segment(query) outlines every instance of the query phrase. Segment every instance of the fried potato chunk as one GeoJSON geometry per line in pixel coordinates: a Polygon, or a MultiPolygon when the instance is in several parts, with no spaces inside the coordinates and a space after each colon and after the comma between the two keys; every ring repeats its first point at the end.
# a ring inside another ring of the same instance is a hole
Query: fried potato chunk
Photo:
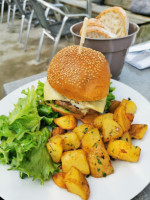
{"type": "Polygon", "coordinates": [[[114,117],[113,115],[115,121],[121,126],[124,132],[128,131],[131,125],[131,123],[127,116],[126,115],[125,107],[121,105],[118,107],[117,108],[114,113],[114,117]]]}
{"type": "Polygon", "coordinates": [[[130,132],[124,132],[121,138],[121,140],[128,142],[130,144],[132,144],[131,137],[129,133],[130,132]]]}
{"type": "Polygon", "coordinates": [[[80,119],[82,122],[82,123],[87,124],[93,125],[94,120],[99,114],[96,112],[92,114],[88,114],[84,117],[80,119]]]}
{"type": "Polygon", "coordinates": [[[68,132],[68,133],[61,135],[61,136],[63,140],[63,150],[66,151],[77,149],[80,147],[80,143],[81,143],[77,135],[75,134],[77,133],[72,132],[68,132]]]}
{"type": "Polygon", "coordinates": [[[126,141],[120,140],[113,140],[115,141],[110,141],[108,145],[107,150],[108,153],[112,158],[126,161],[133,162],[137,162],[139,159],[140,154],[141,150],[138,146],[134,146],[130,144],[126,141]]]}
{"type": "Polygon", "coordinates": [[[88,175],[90,172],[89,166],[88,163],[85,152],[81,149],[77,150],[64,152],[61,158],[62,164],[62,168],[63,172],[68,172],[72,166],[77,168],[77,169],[84,174],[88,175]]]}
{"type": "Polygon", "coordinates": [[[112,165],[108,154],[103,144],[100,143],[102,142],[97,142],[96,145],[93,146],[88,154],[88,160],[90,168],[91,174],[94,177],[105,177],[110,174],[114,172],[113,166],[112,165]]]}
{"type": "Polygon", "coordinates": [[[62,140],[61,136],[57,135],[52,137],[51,137],[49,141],[46,145],[47,148],[49,153],[52,158],[53,161],[57,163],[60,162],[63,150],[63,138],[62,140]]]}
{"type": "Polygon", "coordinates": [[[59,118],[55,118],[54,121],[54,123],[63,129],[70,130],[74,129],[77,125],[77,121],[75,117],[72,115],[65,115],[67,116],[63,116],[59,118]]]}
{"type": "Polygon", "coordinates": [[[135,114],[136,110],[137,110],[137,106],[136,105],[133,101],[129,100],[123,99],[121,103],[121,105],[125,106],[126,112],[127,113],[135,114]]]}
{"type": "Polygon", "coordinates": [[[98,117],[95,118],[94,122],[94,126],[99,129],[102,129],[102,121],[105,119],[113,119],[113,114],[111,113],[106,113],[108,114],[103,114],[98,116],[98,117]]]}
{"type": "Polygon", "coordinates": [[[66,173],[65,178],[65,183],[67,187],[67,190],[70,192],[80,196],[83,200],[88,200],[90,193],[90,191],[88,183],[85,177],[77,168],[73,167],[71,167],[69,171],[66,173]]]}
{"type": "Polygon", "coordinates": [[[96,128],[94,128],[92,129],[85,134],[82,139],[82,148],[87,154],[93,146],[97,144],[97,143],[99,140],[102,144],[103,142],[98,129],[96,128]]]}
{"type": "Polygon", "coordinates": [[[110,111],[108,112],[114,113],[115,109],[119,106],[121,102],[116,100],[115,100],[111,101],[111,102],[110,106],[108,110],[110,111]]]}
{"type": "Polygon", "coordinates": [[[53,175],[53,180],[55,184],[59,187],[64,188],[62,189],[67,189],[64,179],[65,177],[65,173],[61,172],[53,175]]]}
{"type": "Polygon", "coordinates": [[[139,139],[139,140],[143,138],[147,130],[148,126],[149,125],[143,124],[132,124],[130,130],[129,131],[131,138],[139,139]]]}
{"type": "Polygon", "coordinates": [[[111,140],[112,139],[116,139],[122,136],[123,132],[123,131],[120,125],[115,121],[111,119],[106,119],[102,121],[102,131],[103,139],[104,143],[105,143],[111,140]]]}
{"type": "Polygon", "coordinates": [[[82,137],[85,135],[83,134],[87,134],[85,133],[93,128],[93,126],[92,125],[86,124],[82,124],[73,129],[73,132],[76,133],[79,139],[82,140],[82,137]]]}
{"type": "Polygon", "coordinates": [[[54,127],[52,131],[52,136],[60,135],[66,132],[65,131],[65,130],[60,127],[54,127]]]}

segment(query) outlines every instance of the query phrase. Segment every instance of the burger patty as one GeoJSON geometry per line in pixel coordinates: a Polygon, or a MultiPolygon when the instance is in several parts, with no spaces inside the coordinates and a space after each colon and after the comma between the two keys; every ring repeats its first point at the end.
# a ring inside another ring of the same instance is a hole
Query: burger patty
{"type": "MultiPolygon", "coordinates": [[[[66,101],[55,100],[55,104],[59,105],[57,106],[62,106],[64,108],[69,110],[74,113],[84,115],[86,115],[82,113],[84,112],[81,112],[80,108],[79,108],[76,106],[71,104],[70,102],[66,101]]],[[[93,114],[96,112],[97,114],[97,112],[91,109],[88,109],[86,114],[93,114]]]]}

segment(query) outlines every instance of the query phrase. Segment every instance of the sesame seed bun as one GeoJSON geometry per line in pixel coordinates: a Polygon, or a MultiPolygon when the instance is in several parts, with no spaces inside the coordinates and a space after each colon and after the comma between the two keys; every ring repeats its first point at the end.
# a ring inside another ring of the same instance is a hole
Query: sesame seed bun
{"type": "Polygon", "coordinates": [[[99,52],[86,47],[82,47],[82,51],[80,55],[78,52],[79,46],[70,46],[66,47],[57,53],[52,60],[49,66],[47,74],[47,79],[52,88],[61,94],[70,99],[78,101],[94,101],[99,100],[104,98],[108,95],[110,79],[110,71],[108,63],[103,54],[99,52]]]}

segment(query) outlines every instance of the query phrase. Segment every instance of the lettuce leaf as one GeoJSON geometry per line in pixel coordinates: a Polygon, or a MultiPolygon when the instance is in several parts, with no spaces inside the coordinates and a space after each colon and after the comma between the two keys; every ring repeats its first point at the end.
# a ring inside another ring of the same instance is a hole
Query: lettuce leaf
{"type": "Polygon", "coordinates": [[[107,97],[106,102],[105,109],[103,110],[107,111],[110,105],[112,100],[115,100],[115,95],[111,93],[115,90],[115,87],[111,87],[112,82],[110,82],[109,93],[107,97]]]}
{"type": "Polygon", "coordinates": [[[4,115],[0,116],[0,163],[5,164],[9,164],[11,170],[20,170],[20,177],[33,177],[33,180],[38,179],[40,180],[42,185],[47,179],[49,179],[54,172],[58,170],[58,165],[53,162],[46,148],[46,144],[48,139],[51,135],[48,126],[52,127],[54,124],[53,122],[54,118],[58,116],[50,107],[44,104],[44,100],[43,96],[44,83],[39,82],[36,90],[32,87],[26,91],[24,90],[21,92],[26,96],[23,98],[19,98],[18,103],[14,107],[13,111],[9,113],[8,117],[4,115]]]}

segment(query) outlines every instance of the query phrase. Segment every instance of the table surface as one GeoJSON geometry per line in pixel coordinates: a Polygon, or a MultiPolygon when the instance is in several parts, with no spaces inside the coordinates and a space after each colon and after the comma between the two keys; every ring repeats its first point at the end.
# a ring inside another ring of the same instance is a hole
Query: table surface
{"type": "MultiPolygon", "coordinates": [[[[121,74],[119,80],[120,82],[124,83],[129,86],[136,90],[140,93],[149,101],[150,101],[150,68],[145,69],[143,70],[139,70],[126,63],[125,63],[121,74]]],[[[46,72],[45,72],[29,77],[19,80],[5,84],[3,86],[5,94],[6,95],[8,94],[19,87],[27,83],[43,77],[46,77],[46,72]]],[[[143,191],[134,198],[132,199],[135,200],[150,200],[150,183],[143,191]]]]}

